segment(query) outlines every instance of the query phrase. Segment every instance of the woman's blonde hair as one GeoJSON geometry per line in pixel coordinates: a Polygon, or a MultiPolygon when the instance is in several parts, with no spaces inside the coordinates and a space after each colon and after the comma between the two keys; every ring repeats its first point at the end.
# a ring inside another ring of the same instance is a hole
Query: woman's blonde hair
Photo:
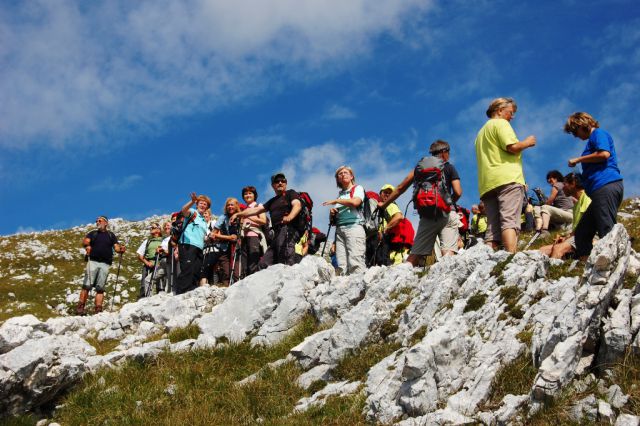
{"type": "Polygon", "coordinates": [[[486,112],[487,118],[493,118],[496,113],[502,109],[512,105],[514,113],[517,111],[517,105],[514,99],[506,97],[496,98],[496,99],[492,100],[486,112]]]}
{"type": "Polygon", "coordinates": [[[352,184],[355,184],[355,175],[352,168],[348,166],[344,165],[338,168],[335,172],[335,174],[336,184],[338,188],[342,188],[342,187],[339,182],[338,178],[338,174],[343,170],[348,170],[352,176],[352,184]]]}
{"type": "Polygon", "coordinates": [[[233,202],[236,206],[239,211],[239,202],[237,198],[233,197],[228,197],[230,198],[227,198],[224,204],[223,211],[225,214],[226,212],[226,208],[229,203],[229,202],[233,202]]]}
{"type": "Polygon", "coordinates": [[[578,129],[582,128],[588,130],[592,128],[599,128],[599,123],[591,115],[585,112],[576,112],[568,117],[567,121],[564,127],[564,131],[575,136],[578,129]]]}

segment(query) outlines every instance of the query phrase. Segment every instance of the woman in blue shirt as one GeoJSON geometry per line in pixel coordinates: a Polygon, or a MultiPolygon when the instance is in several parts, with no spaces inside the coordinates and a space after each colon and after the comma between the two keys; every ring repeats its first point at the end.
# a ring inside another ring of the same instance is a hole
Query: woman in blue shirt
{"type": "Polygon", "coordinates": [[[588,141],[581,156],[575,158],[571,158],[568,162],[569,167],[575,167],[578,163],[582,163],[582,182],[586,193],[592,201],[575,231],[576,251],[576,258],[585,258],[590,254],[592,247],[592,240],[596,233],[602,238],[611,230],[616,223],[617,211],[623,199],[623,179],[617,164],[617,159],[613,139],[609,133],[599,128],[599,123],[589,114],[585,112],[576,112],[569,117],[564,127],[564,131],[582,140],[588,141]]]}

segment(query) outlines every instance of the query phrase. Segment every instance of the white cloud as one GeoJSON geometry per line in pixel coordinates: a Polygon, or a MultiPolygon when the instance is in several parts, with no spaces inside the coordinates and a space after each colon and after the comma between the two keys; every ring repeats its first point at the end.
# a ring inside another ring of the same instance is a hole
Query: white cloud
{"type": "Polygon", "coordinates": [[[35,0],[31,2],[3,3],[0,7],[0,93],[4,94],[0,108],[0,144],[11,147],[25,146],[40,141],[61,145],[105,139],[141,128],[148,131],[161,130],[163,120],[170,116],[213,110],[263,92],[280,90],[288,81],[313,79],[331,73],[368,54],[377,37],[385,33],[401,38],[407,22],[429,8],[432,1],[414,0],[399,2],[392,0],[369,1],[311,0],[243,0],[232,2],[221,0],[183,0],[88,2],[35,0]],[[278,67],[277,81],[269,71],[271,67],[278,67]]]}
{"type": "Polygon", "coordinates": [[[333,104],[327,108],[323,115],[323,119],[328,120],[342,120],[353,119],[357,117],[357,114],[352,110],[346,107],[337,104],[333,104]]]}
{"type": "Polygon", "coordinates": [[[116,192],[125,190],[131,187],[136,183],[142,180],[142,177],[139,175],[132,175],[124,177],[118,178],[109,177],[100,182],[90,186],[88,190],[92,192],[107,191],[112,192],[116,192]]]}

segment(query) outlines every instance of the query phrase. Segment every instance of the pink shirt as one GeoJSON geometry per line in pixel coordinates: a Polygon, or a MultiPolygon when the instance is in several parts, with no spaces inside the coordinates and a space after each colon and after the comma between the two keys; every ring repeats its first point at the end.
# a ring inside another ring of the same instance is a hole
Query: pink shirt
{"type": "MultiPolygon", "coordinates": [[[[259,215],[253,215],[255,216],[250,216],[244,219],[243,224],[245,227],[248,226],[259,228],[262,226],[250,218],[254,217],[254,218],[258,216],[259,215]]],[[[246,237],[256,236],[255,237],[259,236],[259,234],[253,231],[247,230],[245,234],[246,237]]],[[[260,207],[263,205],[258,203],[254,201],[255,202],[253,202],[247,206],[247,208],[260,207]]]]}

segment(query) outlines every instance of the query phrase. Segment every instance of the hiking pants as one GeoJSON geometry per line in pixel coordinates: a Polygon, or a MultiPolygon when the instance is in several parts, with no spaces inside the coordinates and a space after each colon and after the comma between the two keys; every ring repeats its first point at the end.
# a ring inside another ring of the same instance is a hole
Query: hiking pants
{"type": "Polygon", "coordinates": [[[366,268],[365,262],[366,240],[366,234],[363,226],[359,224],[348,226],[336,226],[336,256],[341,273],[348,274],[363,272],[366,268]]]}
{"type": "Polygon", "coordinates": [[[145,284],[147,280],[147,276],[153,274],[154,267],[150,268],[145,265],[143,265],[141,276],[139,294],[139,298],[141,298],[145,297],[145,292],[146,288],[145,284]]]}
{"type": "Polygon", "coordinates": [[[199,248],[195,246],[187,244],[178,244],[180,272],[176,280],[175,287],[175,294],[182,294],[197,288],[203,259],[203,251],[199,248]]]}
{"type": "Polygon", "coordinates": [[[275,238],[263,256],[259,263],[260,269],[264,269],[274,264],[281,263],[281,264],[292,265],[296,263],[295,250],[295,244],[300,240],[300,233],[293,226],[283,225],[275,230],[275,238]]]}
{"type": "Polygon", "coordinates": [[[242,259],[243,277],[257,272],[259,269],[259,264],[262,251],[260,243],[262,236],[250,236],[244,238],[242,242],[242,259]]]}
{"type": "Polygon", "coordinates": [[[576,258],[589,255],[593,246],[593,239],[596,234],[602,239],[613,227],[617,223],[616,218],[618,209],[623,199],[623,181],[616,181],[607,184],[594,192],[590,195],[591,203],[583,215],[575,230],[575,234],[576,250],[575,254],[576,258]]]}

